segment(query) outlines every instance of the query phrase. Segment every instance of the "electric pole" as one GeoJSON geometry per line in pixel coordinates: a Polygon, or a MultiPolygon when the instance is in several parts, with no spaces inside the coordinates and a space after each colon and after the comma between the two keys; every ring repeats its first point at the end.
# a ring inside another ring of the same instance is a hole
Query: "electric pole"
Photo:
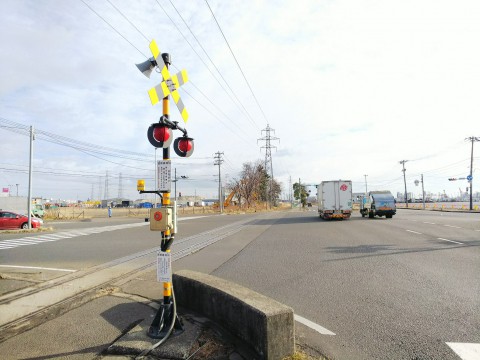
{"type": "Polygon", "coordinates": [[[424,183],[423,174],[421,174],[422,191],[422,196],[423,208],[425,211],[425,198],[424,183]]]}
{"type": "Polygon", "coordinates": [[[403,168],[403,175],[404,179],[405,195],[405,200],[406,206],[408,209],[408,200],[407,193],[406,178],[405,171],[406,173],[405,164],[405,163],[409,161],[407,160],[403,160],[398,163],[402,164],[403,168]]]}
{"type": "Polygon", "coordinates": [[[18,192],[19,184],[16,184],[16,195],[18,198],[18,192]]]}
{"type": "Polygon", "coordinates": [[[29,178],[28,199],[28,228],[30,229],[32,228],[31,223],[32,200],[32,184],[33,162],[33,142],[35,139],[34,131],[34,127],[30,125],[30,146],[29,167],[29,178]]]}
{"type": "Polygon", "coordinates": [[[474,210],[473,209],[473,154],[474,142],[479,141],[480,141],[480,137],[472,137],[474,136],[467,138],[464,140],[471,141],[471,160],[470,173],[468,181],[470,182],[470,211],[474,210]]]}
{"type": "Polygon", "coordinates": [[[219,205],[220,213],[223,213],[223,204],[222,193],[221,174],[221,165],[224,161],[221,156],[225,154],[224,153],[219,151],[215,153],[214,160],[214,165],[217,166],[218,164],[218,169],[219,187],[218,191],[219,201],[219,205]]]}
{"type": "Polygon", "coordinates": [[[364,176],[365,178],[365,190],[366,188],[365,195],[369,194],[368,193],[367,182],[367,176],[369,176],[365,174],[364,176]]]}
{"type": "Polygon", "coordinates": [[[269,127],[268,123],[265,129],[261,130],[261,134],[266,133],[262,138],[257,139],[257,144],[259,140],[260,141],[265,141],[265,145],[260,147],[265,150],[265,171],[270,177],[266,197],[267,207],[269,203],[271,208],[271,201],[273,178],[273,167],[271,151],[272,147],[276,149],[276,146],[272,146],[271,143],[272,141],[281,140],[278,138],[271,135],[275,133],[275,130],[269,127]]]}

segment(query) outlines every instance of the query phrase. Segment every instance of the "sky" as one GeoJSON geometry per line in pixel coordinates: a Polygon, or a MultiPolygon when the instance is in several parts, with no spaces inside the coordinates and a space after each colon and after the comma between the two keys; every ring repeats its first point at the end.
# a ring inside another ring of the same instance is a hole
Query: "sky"
{"type": "MultiPolygon", "coordinates": [[[[405,190],[401,160],[405,162],[407,191],[421,195],[421,187],[414,184],[423,174],[425,191],[456,196],[468,186],[467,180],[448,181],[448,178],[466,177],[470,172],[471,142],[464,139],[480,135],[480,41],[480,1],[412,0],[401,1],[385,0],[220,1],[120,0],[3,0],[0,15],[0,154],[0,188],[10,188],[12,195],[28,195],[29,127],[34,126],[32,195],[49,199],[83,200],[108,196],[137,199],[136,179],[145,179],[147,189],[154,189],[155,160],[162,157],[161,149],[156,151],[146,138],[147,128],[162,116],[162,105],[151,106],[147,91],[162,82],[161,74],[154,72],[149,80],[134,65],[150,58],[149,43],[154,38],[162,52],[169,52],[172,58],[171,74],[186,69],[190,80],[178,90],[190,117],[185,125],[172,101],[170,105],[170,118],[186,128],[196,145],[190,158],[180,158],[171,151],[172,169],[188,179],[177,180],[177,192],[211,198],[218,196],[218,166],[214,166],[214,153],[223,151],[222,183],[238,179],[243,163],[265,161],[265,130],[269,126],[272,130],[271,151],[274,177],[282,184],[286,199],[290,183],[316,184],[326,180],[353,180],[353,191],[390,190],[394,195],[405,190]]],[[[480,143],[474,143],[473,192],[480,191],[480,143]]]]}

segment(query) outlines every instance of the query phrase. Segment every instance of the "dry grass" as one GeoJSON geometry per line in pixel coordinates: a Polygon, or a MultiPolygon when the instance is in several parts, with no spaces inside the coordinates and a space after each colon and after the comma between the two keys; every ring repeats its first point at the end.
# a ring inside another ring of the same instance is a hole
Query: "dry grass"
{"type": "MultiPolygon", "coordinates": [[[[49,209],[45,211],[44,220],[79,220],[97,218],[108,218],[108,209],[91,208],[69,207],[60,207],[62,208],[49,209]]],[[[225,208],[224,211],[227,214],[235,214],[252,213],[268,211],[281,211],[289,208],[290,204],[280,204],[280,206],[267,210],[265,204],[257,204],[257,206],[246,209],[231,205],[225,208]]],[[[149,209],[125,208],[114,208],[112,211],[112,217],[133,217],[144,218],[149,216],[149,209]]],[[[178,215],[198,215],[219,213],[218,209],[211,206],[207,206],[203,207],[182,207],[177,208],[178,215]]]]}

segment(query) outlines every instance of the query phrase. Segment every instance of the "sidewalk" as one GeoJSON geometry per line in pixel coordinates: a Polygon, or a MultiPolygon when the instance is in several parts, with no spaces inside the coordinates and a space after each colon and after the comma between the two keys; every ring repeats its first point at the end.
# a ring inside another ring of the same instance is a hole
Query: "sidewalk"
{"type": "MultiPolygon", "coordinates": [[[[156,280],[155,270],[148,270],[109,288],[105,288],[97,292],[90,301],[34,328],[10,338],[0,344],[0,353],[4,359],[132,359],[159,341],[147,337],[146,333],[158,307],[157,301],[161,296],[162,286],[156,280]]],[[[177,309],[184,322],[185,329],[184,333],[172,335],[164,344],[153,350],[144,358],[153,359],[188,359],[192,360],[209,359],[222,359],[237,360],[254,358],[247,345],[240,342],[218,326],[207,319],[184,309],[177,309]]]]}

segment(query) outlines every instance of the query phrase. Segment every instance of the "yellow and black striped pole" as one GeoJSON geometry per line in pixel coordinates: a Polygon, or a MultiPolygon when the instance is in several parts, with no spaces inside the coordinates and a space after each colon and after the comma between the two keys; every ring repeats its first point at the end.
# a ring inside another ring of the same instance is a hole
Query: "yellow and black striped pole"
{"type": "MultiPolygon", "coordinates": [[[[174,300],[172,296],[173,291],[171,282],[163,282],[163,302],[150,326],[148,330],[148,335],[153,338],[160,338],[164,339],[168,337],[174,325],[176,329],[183,329],[181,322],[176,314],[174,300]]],[[[167,229],[161,233],[162,239],[160,249],[161,252],[170,253],[170,247],[173,242],[175,234],[169,229],[167,229]]],[[[168,121],[169,115],[169,97],[168,94],[163,98],[163,114],[162,118],[168,121]]],[[[170,190],[163,192],[162,201],[162,207],[170,207],[170,190]]],[[[170,146],[163,148],[163,160],[165,161],[170,160],[170,146]]],[[[166,72],[168,72],[168,66],[170,63],[170,55],[165,53],[161,55],[165,64],[166,72]]],[[[158,191],[158,184],[156,184],[157,188],[158,191]]]]}

